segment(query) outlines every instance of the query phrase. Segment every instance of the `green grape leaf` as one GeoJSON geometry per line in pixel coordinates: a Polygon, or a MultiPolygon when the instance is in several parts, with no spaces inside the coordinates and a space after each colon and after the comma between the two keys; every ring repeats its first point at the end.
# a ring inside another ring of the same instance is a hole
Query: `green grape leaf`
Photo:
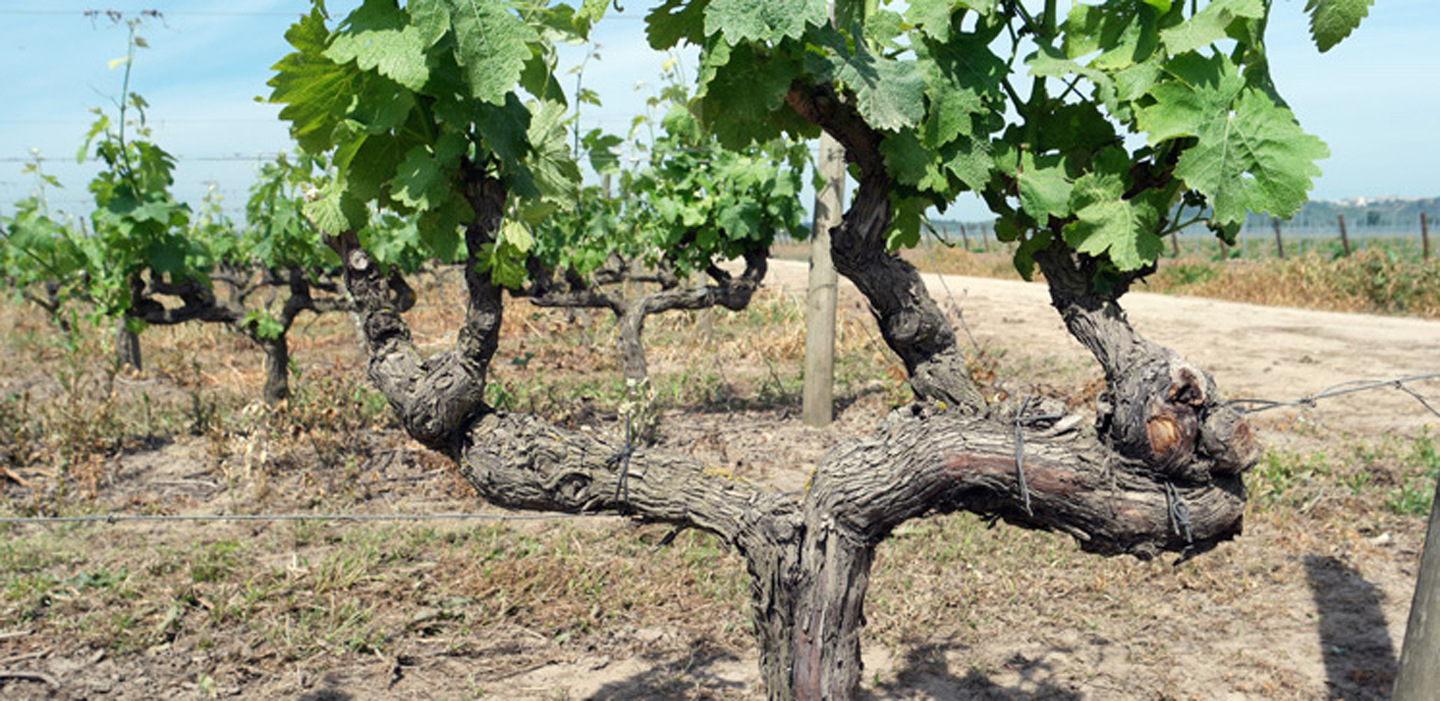
{"type": "Polygon", "coordinates": [[[347,192],[352,196],[364,201],[378,198],[395,176],[407,154],[418,142],[408,138],[382,134],[367,137],[355,152],[346,169],[347,192]]]}
{"type": "Polygon", "coordinates": [[[1180,25],[1162,30],[1161,37],[1170,53],[1179,54],[1194,51],[1211,45],[1215,42],[1227,38],[1227,29],[1238,19],[1263,19],[1267,12],[1265,0],[1213,0],[1205,8],[1180,25]]]}
{"type": "Polygon", "coordinates": [[[1154,232],[1160,216],[1159,210],[1144,201],[1122,199],[1126,188],[1122,177],[1111,173],[1088,173],[1074,183],[1070,205],[1076,220],[1064,228],[1064,240],[1077,251],[1099,257],[1106,256],[1122,271],[1136,270],[1154,262],[1163,251],[1163,242],[1154,232]]]}
{"type": "Polygon", "coordinates": [[[856,27],[864,24],[867,12],[867,7],[873,0],[833,0],[834,27],[856,27]]]}
{"type": "Polygon", "coordinates": [[[550,102],[539,102],[530,104],[531,118],[527,133],[527,139],[531,145],[526,165],[541,195],[564,204],[573,203],[578,195],[577,185],[581,179],[579,168],[573,160],[567,140],[566,120],[568,115],[563,105],[550,102]]]}
{"type": "Polygon", "coordinates": [[[1049,230],[1037,230],[1030,236],[1024,238],[1016,248],[1013,260],[1014,267],[1024,280],[1032,281],[1035,265],[1034,254],[1049,247],[1053,241],[1053,236],[1049,230]]]}
{"type": "Polygon", "coordinates": [[[1159,53],[1152,59],[1118,71],[1112,74],[1115,98],[1119,103],[1131,103],[1141,98],[1155,85],[1162,76],[1162,68],[1159,53]]]}
{"type": "Polygon", "coordinates": [[[252,327],[257,337],[264,340],[274,340],[280,338],[285,332],[283,325],[266,310],[249,310],[242,318],[242,326],[252,327]]]}
{"type": "Polygon", "coordinates": [[[597,22],[603,18],[612,0],[584,0],[575,12],[573,21],[575,29],[583,35],[588,33],[589,29],[597,22]]]}
{"type": "Polygon", "coordinates": [[[731,47],[722,43],[709,52],[700,69],[703,85],[697,93],[698,102],[696,106],[702,123],[727,147],[740,150],[754,141],[766,141],[780,135],[780,130],[765,117],[781,109],[793,78],[798,72],[798,65],[782,57],[759,57],[748,43],[731,47]]]}
{"type": "Polygon", "coordinates": [[[271,68],[275,73],[266,84],[273,88],[268,101],[285,104],[279,116],[290,123],[291,134],[305,151],[323,153],[332,146],[331,135],[342,116],[348,110],[358,75],[355,69],[338,64],[325,56],[329,34],[322,13],[317,9],[290,27],[284,35],[295,51],[284,57],[271,68]]]}
{"type": "Polygon", "coordinates": [[[941,156],[944,161],[946,170],[958,178],[968,188],[975,191],[981,191],[989,180],[994,164],[993,154],[989,150],[989,141],[961,136],[941,148],[941,156]]]}
{"type": "Polygon", "coordinates": [[[907,130],[889,136],[880,144],[880,150],[886,161],[886,167],[898,183],[944,194],[949,188],[949,181],[943,169],[947,164],[942,162],[943,154],[923,146],[913,130],[907,130]]]}
{"type": "Polygon", "coordinates": [[[605,134],[598,129],[594,129],[582,139],[592,168],[597,174],[611,174],[620,172],[620,165],[619,156],[611,150],[621,146],[625,142],[620,137],[612,134],[605,134]]]}
{"type": "Polygon", "coordinates": [[[478,265],[489,272],[492,281],[501,286],[511,289],[517,289],[522,286],[527,278],[527,273],[525,267],[526,253],[515,246],[504,234],[509,233],[519,236],[528,237],[528,232],[516,235],[514,225],[524,227],[513,222],[507,222],[510,226],[502,225],[502,235],[496,243],[482,244],[478,257],[478,265]]]}
{"type": "Polygon", "coordinates": [[[349,231],[356,231],[364,227],[368,219],[368,214],[363,200],[357,198],[351,193],[343,180],[337,178],[321,188],[318,197],[306,203],[304,210],[306,215],[321,232],[328,235],[335,235],[349,231]]]}
{"type": "Polygon", "coordinates": [[[887,137],[880,145],[880,152],[884,156],[887,170],[895,180],[901,184],[915,186],[930,172],[938,170],[935,164],[935,154],[924,147],[919,140],[914,131],[904,131],[887,137]]]}
{"type": "Polygon", "coordinates": [[[184,276],[188,272],[187,257],[190,247],[185,239],[172,235],[166,235],[158,239],[150,242],[146,247],[144,255],[145,262],[157,272],[174,276],[184,276]]]}
{"type": "Polygon", "coordinates": [[[662,4],[652,9],[645,17],[647,39],[651,47],[659,52],[676,46],[682,41],[697,46],[703,45],[706,33],[705,28],[705,14],[709,4],[708,0],[668,0],[662,4]]]}
{"type": "Polygon", "coordinates": [[[396,6],[377,3],[365,3],[345,19],[325,54],[330,59],[341,64],[353,62],[364,71],[374,70],[411,90],[421,90],[430,76],[424,51],[428,47],[426,35],[420,27],[407,25],[407,15],[396,6]]]}
{"type": "Polygon", "coordinates": [[[879,9],[867,16],[863,26],[863,33],[865,40],[875,47],[897,47],[895,39],[905,32],[905,18],[898,13],[889,10],[879,9]]]}
{"type": "Polygon", "coordinates": [[[411,24],[419,30],[423,39],[423,46],[426,50],[439,42],[451,29],[451,0],[409,0],[406,4],[411,24]]]}
{"type": "Polygon", "coordinates": [[[706,35],[721,35],[732,46],[745,41],[778,42],[785,38],[798,39],[805,33],[807,27],[825,24],[828,20],[827,0],[711,0],[705,11],[704,30],[706,35]]]}
{"type": "Polygon", "coordinates": [[[370,134],[380,134],[392,131],[406,122],[415,106],[415,94],[385,77],[363,76],[353,84],[355,101],[345,116],[345,124],[370,134]]]}
{"type": "Polygon", "coordinates": [[[730,239],[760,239],[762,234],[760,225],[762,214],[760,206],[755,200],[746,198],[735,202],[721,208],[718,214],[717,223],[730,239]]]}
{"type": "Polygon", "coordinates": [[[893,216],[887,235],[887,248],[892,251],[902,248],[913,248],[919,244],[921,232],[921,221],[924,211],[930,204],[929,199],[913,198],[898,198],[892,195],[891,200],[893,216]]]}
{"type": "Polygon", "coordinates": [[[930,105],[922,131],[924,145],[929,148],[937,148],[961,136],[971,136],[974,130],[974,116],[985,112],[986,108],[979,94],[969,89],[951,89],[947,87],[937,87],[933,83],[925,89],[930,105]]]}
{"type": "Polygon", "coordinates": [[[1312,37],[1321,52],[1326,52],[1349,36],[1367,15],[1374,0],[1307,0],[1305,11],[1311,14],[1310,29],[1312,37]]]}
{"type": "Polygon", "coordinates": [[[1143,61],[1154,52],[1158,42],[1157,15],[1153,6],[1140,0],[1121,0],[1100,5],[1077,3],[1072,9],[1063,25],[1063,52],[1066,57],[1074,59],[1097,51],[1101,53],[1089,62],[1089,67],[1098,69],[1118,70],[1143,61]]]}
{"type": "Polygon", "coordinates": [[[393,179],[390,183],[391,196],[401,203],[408,207],[419,210],[429,209],[449,195],[449,184],[445,171],[425,145],[416,145],[407,151],[393,179]]]}
{"type": "Polygon", "coordinates": [[[535,240],[528,226],[520,222],[507,219],[502,224],[498,239],[521,253],[527,253],[535,247],[535,240]]]}
{"type": "Polygon", "coordinates": [[[1028,151],[1020,155],[1020,166],[1015,175],[1022,210],[1044,227],[1051,217],[1063,218],[1070,213],[1070,202],[1073,186],[1067,179],[1059,157],[1053,156],[1043,156],[1038,158],[1028,151]]]}
{"type": "Polygon", "coordinates": [[[812,55],[807,57],[810,67],[822,76],[838,81],[855,92],[857,108],[868,124],[877,129],[895,131],[917,126],[925,116],[924,98],[926,87],[925,75],[917,62],[895,60],[872,53],[862,44],[857,44],[853,54],[848,51],[842,38],[837,34],[832,34],[828,41],[831,51],[823,58],[812,55]]]}
{"type": "Polygon", "coordinates": [[[925,145],[936,148],[959,136],[968,136],[974,133],[975,117],[989,113],[987,98],[1000,98],[1002,80],[1010,70],[982,42],[959,34],[946,44],[927,44],[918,51],[926,84],[925,94],[930,104],[923,130],[925,145]]]}
{"type": "Polygon", "coordinates": [[[1058,50],[1051,47],[1042,46],[1037,51],[1026,58],[1025,62],[1033,76],[1065,79],[1072,75],[1083,77],[1095,85],[1097,98],[1103,103],[1112,114],[1120,118],[1123,111],[1118,101],[1114,79],[1107,72],[1086,66],[1068,58],[1058,50]]]}
{"type": "Polygon", "coordinates": [[[1214,209],[1213,218],[1220,223],[1243,221],[1248,211],[1266,212],[1281,219],[1293,215],[1306,200],[1313,178],[1321,173],[1314,162],[1329,155],[1325,143],[1301,130],[1290,111],[1273,103],[1262,91],[1247,87],[1235,66],[1222,56],[1203,58],[1191,53],[1170,62],[1173,79],[1157,85],[1150,93],[1157,103],[1137,112],[1138,127],[1147,132],[1151,146],[1176,138],[1197,137],[1199,141],[1181,154],[1174,173],[1190,187],[1204,194],[1214,209]]]}
{"type": "Polygon", "coordinates": [[[560,83],[553,74],[552,68],[540,47],[532,45],[532,56],[526,63],[520,77],[520,84],[526,91],[548,102],[554,102],[562,105],[567,104],[567,98],[560,83]]]}
{"type": "Polygon", "coordinates": [[[1035,117],[1037,141],[1033,146],[1035,152],[1042,153],[1057,152],[1066,156],[1070,163],[1083,163],[1102,148],[1119,143],[1120,138],[1115,131],[1114,124],[1102,114],[1095,104],[1087,102],[1078,102],[1057,107],[1035,117]]]}
{"type": "Polygon", "coordinates": [[[917,27],[926,35],[940,42],[949,42],[951,35],[951,18],[957,4],[951,0],[913,0],[905,14],[905,18],[908,22],[917,27]]]}
{"type": "Polygon", "coordinates": [[[503,105],[497,106],[486,103],[479,106],[479,113],[476,118],[477,123],[484,124],[485,128],[481,136],[483,146],[506,164],[517,164],[525,160],[531,147],[529,140],[530,125],[532,117],[530,110],[513,93],[506,95],[503,105]]]}
{"type": "Polygon", "coordinates": [[[137,205],[125,212],[131,220],[138,223],[153,223],[164,227],[168,226],[175,212],[176,206],[171,201],[152,201],[137,205]]]}
{"type": "Polygon", "coordinates": [[[471,208],[461,197],[450,197],[438,207],[422,212],[416,222],[420,241],[438,258],[443,261],[455,261],[462,237],[459,229],[464,223],[471,220],[473,216],[471,208]]]}
{"type": "Polygon", "coordinates": [[[501,105],[522,74],[526,62],[531,56],[530,43],[540,40],[535,30],[506,9],[503,4],[478,0],[461,0],[452,15],[456,47],[455,56],[462,70],[471,97],[495,105],[501,105]]]}

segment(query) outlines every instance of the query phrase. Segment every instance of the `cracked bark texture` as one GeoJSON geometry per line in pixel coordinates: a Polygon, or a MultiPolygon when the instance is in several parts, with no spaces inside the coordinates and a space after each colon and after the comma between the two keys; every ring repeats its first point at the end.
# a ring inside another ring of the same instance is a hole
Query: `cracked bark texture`
{"type": "Polygon", "coordinates": [[[795,83],[786,96],[787,103],[798,115],[829,133],[844,147],[847,161],[860,167],[859,184],[850,207],[844,214],[840,225],[831,231],[832,257],[837,271],[855,284],[865,297],[887,345],[899,356],[908,372],[913,392],[922,400],[940,401],[974,414],[983,411],[986,404],[969,375],[963,353],[959,349],[953,327],[930,296],[916,268],[888,250],[885,233],[891,218],[890,192],[893,186],[879,148],[884,136],[869,127],[851,105],[846,103],[830,86],[795,83]]]}
{"type": "MultiPolygon", "coordinates": [[[[746,561],[763,676],[771,699],[852,699],[861,680],[860,645],[868,580],[876,546],[905,520],[961,510],[993,516],[1019,526],[1068,533],[1088,552],[1149,558],[1164,552],[1199,552],[1240,533],[1244,501],[1240,472],[1255,460],[1245,423],[1219,406],[1209,377],[1134,333],[1112,296],[1093,294],[1081,261],[1055,257],[1055,301],[1071,330],[1097,355],[1111,380],[1112,408],[1102,410],[1101,431],[1022,426],[1023,463],[1016,465],[1015,425],[998,420],[963,399],[974,388],[960,363],[947,362],[944,318],[931,313],[914,269],[882,256],[858,233],[879,231],[864,218],[888,216],[878,180],[861,187],[871,204],[847,214],[846,245],[858,248],[855,279],[865,281],[888,340],[909,354],[918,394],[944,401],[918,403],[890,415],[874,435],[847,440],[822,457],[803,496],[768,493],[682,455],[625,444],[623,438],[568,431],[533,417],[496,411],[482,402],[485,369],[495,351],[501,318],[500,289],[472,264],[465,272],[469,309],[455,348],[421,359],[398,312],[387,281],[350,232],[326,239],[340,255],[369,349],[369,373],[413,437],[452,457],[483,499],[508,508],[578,513],[610,512],[712,532],[736,549],[746,561]],[[1177,502],[1189,511],[1181,524],[1177,502]]],[[[494,238],[506,195],[500,182],[475,170],[468,191],[477,216],[465,233],[471,251],[494,238]]]]}
{"type": "Polygon", "coordinates": [[[1086,346],[1104,370],[1107,387],[1097,405],[1097,433],[1120,457],[1136,461],[1170,478],[1204,482],[1208,473],[1237,474],[1255,464],[1260,448],[1249,425],[1238,412],[1222,403],[1212,375],[1171,351],[1142,337],[1130,324],[1118,300],[1134,277],[1122,277],[1110,291],[1100,291],[1094,284],[1097,262],[1088,256],[1072,253],[1057,243],[1035,255],[1036,263],[1044,273],[1053,303],[1073,337],[1086,346]]]}

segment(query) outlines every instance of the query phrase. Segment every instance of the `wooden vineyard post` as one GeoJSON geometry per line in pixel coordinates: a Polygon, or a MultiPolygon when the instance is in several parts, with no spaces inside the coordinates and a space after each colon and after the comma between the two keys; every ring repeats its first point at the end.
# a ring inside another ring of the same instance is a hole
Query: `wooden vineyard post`
{"type": "Polygon", "coordinates": [[[122,370],[129,370],[137,372],[142,371],[142,358],[137,334],[130,330],[126,318],[122,316],[118,321],[115,336],[117,365],[122,370]]]}
{"type": "Polygon", "coordinates": [[[959,225],[965,252],[970,252],[970,244],[967,230],[965,225],[962,221],[959,225]]]}
{"type": "Polygon", "coordinates": [[[1272,225],[1274,233],[1278,258],[1284,261],[1285,255],[1280,222],[1278,218],[1272,218],[1272,225]]]}
{"type": "Polygon", "coordinates": [[[1178,232],[1172,231],[1170,235],[1172,254],[1172,258],[1179,258],[1180,254],[1178,243],[1178,232]]]}
{"type": "Polygon", "coordinates": [[[806,425],[821,427],[828,425],[833,417],[833,392],[837,278],[831,255],[830,229],[839,224],[842,212],[845,168],[843,147],[828,134],[822,134],[817,167],[826,185],[816,193],[812,230],[809,277],[806,305],[806,338],[802,396],[802,419],[806,425]]]}
{"type": "Polygon", "coordinates": [[[1432,699],[1440,688],[1440,509],[1440,483],[1432,506],[1414,594],[1407,625],[1393,696],[1396,701],[1420,701],[1432,699]]]}
{"type": "Polygon", "coordinates": [[[1337,218],[1344,256],[1348,257],[1351,253],[1351,246],[1348,237],[1345,221],[1343,214],[1338,214],[1337,218]]]}
{"type": "Polygon", "coordinates": [[[1428,227],[1428,216],[1426,212],[1421,212],[1420,216],[1422,243],[1422,259],[1428,259],[1430,256],[1430,241],[1428,227]]]}

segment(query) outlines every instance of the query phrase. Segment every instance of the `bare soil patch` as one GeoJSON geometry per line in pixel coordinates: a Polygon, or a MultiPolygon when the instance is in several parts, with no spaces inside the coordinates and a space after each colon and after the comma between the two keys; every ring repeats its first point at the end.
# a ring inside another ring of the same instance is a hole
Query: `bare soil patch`
{"type": "MultiPolygon", "coordinates": [[[[0,698],[640,699],[761,697],[739,562],[706,536],[686,532],[666,546],[667,530],[614,518],[406,523],[213,523],[6,527],[0,564],[0,698]]],[[[1379,390],[1257,416],[1273,449],[1255,475],[1245,537],[1185,564],[1094,559],[1062,537],[993,527],[966,515],[912,522],[880,549],[867,608],[866,693],[875,699],[1382,698],[1392,681],[1423,536],[1423,519],[1390,505],[1415,476],[1414,448],[1434,434],[1434,418],[1405,393],[1379,390]]],[[[363,386],[347,321],[319,321],[296,343],[302,393],[284,417],[270,417],[248,400],[259,393],[259,356],[221,333],[177,330],[143,336],[153,369],[114,385],[122,438],[98,453],[93,493],[55,492],[49,442],[18,433],[34,450],[13,468],[30,486],[0,478],[6,511],[169,513],[504,513],[477,503],[443,461],[403,437],[363,386]]],[[[661,416],[660,445],[778,489],[799,489],[824,450],[869,428],[906,395],[855,294],[842,290],[840,411],[835,425],[820,431],[798,424],[795,300],[803,295],[805,265],[773,260],[768,296],[747,312],[655,320],[648,336],[661,416]]],[[[1230,396],[1289,400],[1345,381],[1434,372],[1440,349],[1440,322],[1283,309],[1136,293],[1123,300],[1140,331],[1209,368],[1230,396]]],[[[971,330],[985,357],[976,372],[998,372],[997,392],[1083,398],[1099,373],[1048,306],[1044,287],[1014,281],[936,276],[931,293],[971,330]]],[[[580,430],[616,431],[617,372],[603,319],[537,312],[517,303],[500,356],[498,386],[511,404],[580,430]]],[[[27,395],[38,417],[74,394],[43,326],[26,310],[5,306],[0,321],[9,324],[0,382],[4,397],[27,395]]],[[[433,299],[412,315],[422,342],[441,345],[456,319],[433,299]]]]}

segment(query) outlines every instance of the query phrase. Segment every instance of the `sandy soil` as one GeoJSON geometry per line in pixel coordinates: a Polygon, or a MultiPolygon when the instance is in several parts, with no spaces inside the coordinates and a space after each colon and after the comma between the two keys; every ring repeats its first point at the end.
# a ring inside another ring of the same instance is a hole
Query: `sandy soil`
{"type": "MultiPolygon", "coordinates": [[[[917,611],[947,632],[895,647],[871,644],[865,650],[867,696],[890,699],[1050,699],[1381,698],[1389,686],[1403,634],[1423,531],[1416,523],[1378,533],[1359,525],[1299,533],[1262,517],[1247,524],[1246,536],[1183,568],[1116,560],[1094,571],[1096,582],[1078,583],[1061,572],[1031,572],[1022,591],[990,593],[1006,585],[1004,556],[965,567],[966,606],[983,607],[1001,595],[1010,603],[993,616],[972,616],[964,627],[949,622],[955,611],[917,611]],[[1083,597],[1095,610],[1075,610],[1076,587],[1103,588],[1113,580],[1113,594],[1083,597]],[[1164,595],[1133,606],[1126,601],[1133,586],[1153,587],[1164,595]]],[[[394,655],[342,659],[281,675],[252,670],[238,652],[238,662],[178,645],[165,654],[118,657],[100,651],[38,656],[23,652],[5,661],[42,672],[60,684],[55,690],[32,680],[0,678],[0,698],[208,698],[193,682],[198,670],[212,669],[223,697],[309,699],[470,698],[479,687],[489,699],[761,698],[754,651],[718,648],[684,629],[644,628],[607,632],[623,644],[589,650],[563,646],[527,630],[494,630],[463,656],[426,648],[427,640],[397,641],[394,655]]],[[[1272,308],[1133,292],[1123,302],[1140,331],[1210,369],[1229,397],[1296,399],[1354,379],[1390,379],[1440,370],[1440,322],[1272,308]]],[[[972,331],[976,344],[1001,351],[1008,367],[1023,369],[1022,382],[1075,386],[1098,373],[1049,307],[1044,286],[1016,281],[927,276],[934,297],[972,331]]],[[[837,441],[874,424],[873,406],[842,411],[836,426],[824,431],[807,430],[780,412],[666,417],[666,426],[703,459],[710,440],[726,461],[765,463],[767,456],[800,465],[837,441]]],[[[1271,440],[1321,450],[1338,435],[1410,434],[1439,422],[1411,397],[1385,388],[1258,415],[1271,440]]],[[[127,490],[204,477],[187,472],[204,459],[193,442],[184,442],[123,458],[127,490]]],[[[386,500],[416,491],[406,510],[449,511],[472,508],[464,500],[447,498],[431,473],[400,460],[379,470],[400,486],[386,500]]],[[[806,264],[774,260],[766,284],[803,297],[806,264]]],[[[757,476],[784,489],[803,482],[804,471],[772,470],[757,476]]],[[[195,495],[198,509],[233,497],[219,492],[195,495]]],[[[852,287],[842,282],[842,305],[860,305],[852,287]]],[[[1416,386],[1429,397],[1440,393],[1440,381],[1416,386]]],[[[1344,506],[1317,499],[1316,510],[1344,506]]]]}
{"type": "MultiPolygon", "coordinates": [[[[1440,321],[1270,307],[1180,296],[1131,292],[1121,302],[1139,332],[1210,370],[1221,388],[1231,398],[1291,400],[1356,380],[1385,380],[1440,371],[1440,321]]],[[[1049,304],[1047,289],[1040,283],[973,277],[924,275],[933,298],[953,315],[958,308],[978,343],[1002,345],[1037,358],[1073,358],[1080,368],[1091,367],[1087,352],[1071,338],[1049,304]]],[[[1359,434],[1414,428],[1437,420],[1411,397],[1397,390],[1365,392],[1326,400],[1309,410],[1306,418],[1359,434]]],[[[803,298],[808,266],[802,262],[773,260],[766,282],[803,298]]],[[[853,285],[841,279],[842,300],[859,304],[853,285]]],[[[1429,388],[1440,387],[1440,381],[1431,381],[1429,388]]]]}
{"type": "MultiPolygon", "coordinates": [[[[1235,559],[1266,560],[1265,550],[1287,550],[1264,590],[1237,593],[1240,602],[1181,601],[1123,641],[1100,615],[1097,633],[1014,621],[1018,627],[997,626],[983,645],[960,645],[937,639],[901,658],[875,645],[866,649],[865,667],[877,682],[866,691],[874,698],[918,699],[1311,698],[1375,698],[1383,695],[1400,649],[1423,533],[1383,533],[1365,540],[1325,533],[1300,546],[1299,556],[1263,523],[1251,523],[1246,536],[1232,546],[1235,559]],[[1275,613],[1261,628],[1219,620],[1244,607],[1263,607],[1275,613]],[[1166,650],[1162,656],[1136,653],[1148,645],[1166,650]]],[[[1122,301],[1139,331],[1210,369],[1223,391],[1233,398],[1293,400],[1356,380],[1383,380],[1440,371],[1440,322],[1270,307],[1135,291],[1122,301]]],[[[981,346],[1000,346],[1036,366],[1035,383],[1066,381],[1097,373],[1085,350],[1067,334],[1041,283],[968,277],[925,275],[931,294],[955,319],[961,316],[981,346]]],[[[1411,396],[1391,388],[1332,398],[1311,406],[1259,414],[1262,425],[1362,435],[1408,432],[1440,422],[1411,396]]],[[[576,698],[629,698],[646,695],[646,679],[680,672],[635,659],[588,670],[582,661],[554,665],[520,676],[508,692],[564,687],[576,698]]],[[[684,669],[706,693],[721,697],[755,695],[755,657],[749,654],[686,661],[684,669]]],[[[773,259],[765,284],[804,298],[807,264],[773,259]]],[[[841,280],[841,304],[861,304],[853,285],[841,280]]],[[[1305,442],[1304,438],[1271,431],[1272,442],[1305,442]]],[[[1415,386],[1433,396],[1440,379],[1415,386]]]]}

